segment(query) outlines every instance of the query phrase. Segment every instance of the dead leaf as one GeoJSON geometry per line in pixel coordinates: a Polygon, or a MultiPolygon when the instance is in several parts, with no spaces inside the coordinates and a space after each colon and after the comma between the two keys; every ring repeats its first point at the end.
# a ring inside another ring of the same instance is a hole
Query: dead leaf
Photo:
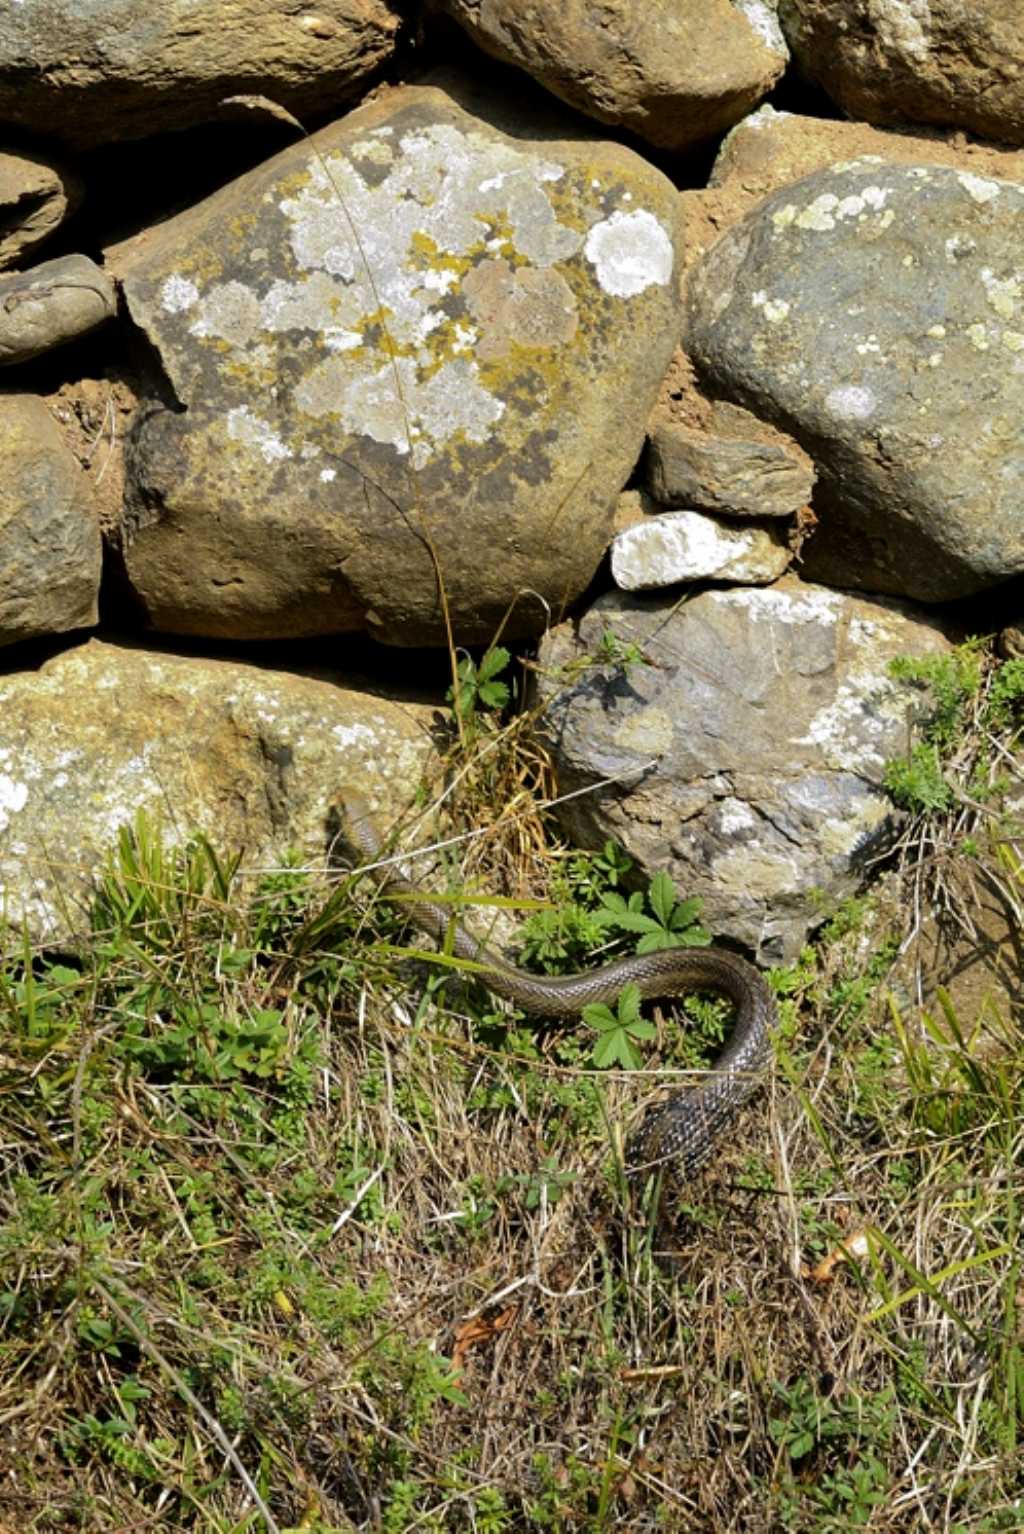
{"type": "Polygon", "coordinates": [[[458,1380],[470,1349],[488,1342],[510,1326],[518,1311],[518,1306],[512,1305],[492,1319],[477,1315],[461,1324],[456,1331],[452,1357],[452,1370],[454,1378],[458,1380]]]}

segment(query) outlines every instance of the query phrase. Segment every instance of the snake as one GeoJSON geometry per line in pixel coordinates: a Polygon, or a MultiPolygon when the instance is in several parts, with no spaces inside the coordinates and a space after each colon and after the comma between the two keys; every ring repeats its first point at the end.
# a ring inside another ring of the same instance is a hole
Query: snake
{"type": "Polygon", "coordinates": [[[370,873],[385,896],[408,901],[411,922],[458,958],[472,963],[487,989],[530,1014],[553,1018],[575,1018],[591,1002],[614,1006],[626,985],[636,985],[642,998],[666,1000],[694,990],[712,990],[734,1003],[735,1019],[732,1032],[698,1087],[672,1093],[648,1114],[626,1143],[625,1160],[629,1176],[662,1168],[675,1177],[690,1178],[708,1162],[728,1125],[763,1082],[770,1056],[771,1034],[777,1019],[774,998],[762,974],[750,963],[722,946],[666,948],[614,959],[592,970],[557,976],[538,976],[507,961],[452,918],[451,911],[413,883],[395,862],[382,863],[384,840],[361,792],[345,787],[337,797],[343,837],[369,867],[355,871],[370,873]]]}

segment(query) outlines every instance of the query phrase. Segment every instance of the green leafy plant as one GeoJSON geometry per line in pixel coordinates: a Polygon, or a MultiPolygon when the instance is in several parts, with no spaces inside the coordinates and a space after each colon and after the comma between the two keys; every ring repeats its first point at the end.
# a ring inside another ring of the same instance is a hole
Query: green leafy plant
{"type": "Polygon", "coordinates": [[[593,1003],[583,1008],[582,1015],[586,1024],[598,1032],[599,1037],[593,1048],[592,1057],[594,1065],[601,1069],[617,1065],[627,1069],[638,1069],[641,1063],[641,1058],[635,1046],[636,1041],[647,1041],[656,1035],[655,1026],[642,1018],[640,1011],[641,998],[639,988],[632,983],[624,987],[614,1011],[603,1003],[593,1003]]]}
{"type": "Polygon", "coordinates": [[[943,655],[923,657],[896,657],[888,668],[894,679],[917,686],[928,699],[917,724],[918,736],[904,757],[887,763],[883,782],[896,804],[914,813],[931,814],[948,811],[958,798],[986,799],[993,791],[989,761],[980,746],[986,731],[1012,731],[1024,713],[1024,661],[1016,659],[996,663],[986,656],[984,640],[970,639],[943,655]]]}
{"type": "Polygon", "coordinates": [[[917,813],[928,813],[947,809],[953,802],[953,789],[945,777],[938,745],[927,743],[918,743],[912,746],[906,759],[893,761],[887,764],[884,773],[884,785],[898,807],[917,813]]]}
{"type": "Polygon", "coordinates": [[[602,897],[598,920],[602,927],[640,935],[635,950],[638,954],[680,947],[705,946],[711,942],[710,933],[700,925],[698,918],[702,902],[697,898],[680,900],[671,878],[662,870],[654,876],[645,894],[638,891],[626,897],[611,891],[602,897]]]}
{"type": "Polygon", "coordinates": [[[640,647],[633,642],[620,639],[612,629],[606,627],[602,632],[594,660],[599,665],[620,667],[626,670],[639,665],[649,664],[640,647]]]}
{"type": "Polygon", "coordinates": [[[993,677],[988,699],[990,719],[997,725],[1008,726],[1024,720],[1024,657],[1016,657],[1003,662],[997,669],[993,677]]]}
{"type": "Polygon", "coordinates": [[[527,1210],[535,1210],[545,1201],[549,1207],[554,1207],[562,1197],[578,1180],[578,1174],[560,1167],[556,1158],[548,1156],[536,1172],[511,1174],[498,1180],[495,1191],[502,1193],[514,1188],[522,1189],[524,1197],[524,1204],[527,1210]]]}
{"type": "Polygon", "coordinates": [[[510,652],[501,645],[487,649],[477,664],[470,655],[463,656],[458,662],[456,680],[447,692],[446,697],[464,722],[469,722],[482,710],[501,710],[510,700],[510,688],[507,682],[498,679],[511,660],[510,652]]]}

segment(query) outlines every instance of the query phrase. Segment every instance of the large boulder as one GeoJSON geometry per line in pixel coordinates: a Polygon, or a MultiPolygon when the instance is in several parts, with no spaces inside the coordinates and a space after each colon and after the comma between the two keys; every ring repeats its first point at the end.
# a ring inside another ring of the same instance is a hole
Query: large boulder
{"type": "Polygon", "coordinates": [[[440,0],[441,5],[488,54],[523,69],[559,98],[600,121],[627,128],[660,148],[678,151],[733,124],[765,96],[783,72],[789,55],[771,3],[732,4],[730,0],[704,0],[700,6],[682,6],[675,0],[609,0],[596,15],[592,0],[539,0],[524,10],[522,0],[440,0]]]}
{"type": "Polygon", "coordinates": [[[168,405],[157,388],[142,409],[131,459],[124,563],[155,627],[181,633],[256,638],[367,629],[389,643],[438,644],[446,638],[446,605],[459,643],[538,631],[590,582],[609,539],[615,500],[640,451],[648,412],[679,333],[673,186],[660,173],[620,145],[533,136],[510,108],[507,133],[435,87],[408,87],[387,94],[112,254],[131,315],[155,346],[178,404],[168,405]]]}
{"type": "Polygon", "coordinates": [[[351,677],[307,676],[234,661],[145,652],[93,640],[45,663],[40,669],[0,676],[0,884],[5,922],[26,927],[33,942],[69,942],[86,933],[97,874],[119,830],[143,810],[171,845],[200,830],[224,851],[243,851],[248,863],[268,864],[297,848],[313,866],[323,869],[331,829],[330,802],[342,785],[357,785],[387,820],[409,803],[433,749],[430,731],[437,711],[425,702],[389,700],[355,684],[351,677]]]}
{"type": "Polygon", "coordinates": [[[373,72],[392,55],[399,11],[386,0],[319,0],[315,10],[283,0],[235,0],[226,5],[199,5],[190,0],[32,0],[5,4],[0,36],[0,122],[49,133],[78,149],[190,126],[216,116],[223,98],[240,93],[263,93],[294,113],[322,110],[350,99],[373,72]]]}
{"type": "Polygon", "coordinates": [[[772,587],[705,591],[682,604],[673,596],[607,595],[574,627],[565,623],[546,637],[539,656],[545,730],[555,756],[564,828],[572,838],[593,847],[612,837],[628,849],[646,878],[665,868],[683,893],[702,897],[707,925],[769,962],[790,959],[840,899],[857,888],[871,859],[885,849],[899,820],[881,785],[886,760],[904,751],[914,692],[888,675],[888,663],[899,654],[940,655],[948,646],[939,629],[905,607],[812,586],[789,576],[772,587]]]}
{"type": "Polygon", "coordinates": [[[91,503],[88,482],[43,400],[32,394],[0,396],[0,646],[95,624],[101,571],[101,537],[98,519],[91,503]]]}
{"type": "Polygon", "coordinates": [[[813,457],[818,475],[813,504],[822,525],[804,549],[805,570],[821,581],[940,602],[969,595],[1024,571],[1024,459],[1020,452],[1020,424],[1024,408],[1024,294],[1019,253],[1024,229],[1024,186],[935,165],[891,165],[870,159],[818,172],[772,196],[722,237],[691,275],[687,347],[706,384],[790,432],[813,457]]]}
{"type": "Polygon", "coordinates": [[[878,123],[937,123],[967,128],[992,139],[1024,144],[1024,31],[1019,0],[866,0],[779,0],[779,19],[802,72],[823,86],[850,116],[878,123]]]}

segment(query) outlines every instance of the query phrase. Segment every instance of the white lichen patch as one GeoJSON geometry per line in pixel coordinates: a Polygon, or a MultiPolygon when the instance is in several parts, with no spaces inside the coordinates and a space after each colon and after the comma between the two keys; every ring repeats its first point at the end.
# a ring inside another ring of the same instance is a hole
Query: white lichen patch
{"type": "Polygon", "coordinates": [[[266,330],[278,334],[305,330],[315,335],[322,335],[326,344],[333,349],[342,337],[355,336],[357,346],[361,340],[361,326],[365,317],[364,296],[357,289],[323,272],[313,272],[294,282],[279,280],[273,282],[259,303],[261,323],[266,330]]]}
{"type": "Polygon", "coordinates": [[[1022,279],[1020,274],[1015,274],[1011,277],[999,279],[990,269],[986,268],[980,272],[980,278],[985,290],[987,304],[1003,319],[1011,319],[1015,316],[1022,292],[1022,279]]]}
{"type": "Polygon", "coordinates": [[[855,616],[850,621],[848,628],[848,636],[853,644],[860,646],[876,639],[882,631],[879,622],[855,616]]]}
{"type": "Polygon", "coordinates": [[[862,385],[843,385],[830,390],[826,395],[823,402],[825,407],[833,416],[843,419],[868,419],[877,408],[877,397],[871,389],[862,385]]]}
{"type": "Polygon", "coordinates": [[[888,677],[884,669],[852,669],[838,684],[833,701],[819,710],[810,721],[805,734],[792,740],[793,745],[816,747],[829,767],[877,778],[882,772],[890,751],[892,724],[906,713],[906,696],[888,677]]]}
{"type": "Polygon", "coordinates": [[[158,301],[165,312],[172,314],[188,311],[199,299],[199,290],[194,282],[177,274],[171,274],[161,285],[158,301]]]}
{"type": "Polygon", "coordinates": [[[725,835],[735,835],[755,828],[758,823],[757,818],[746,802],[735,798],[721,800],[716,806],[713,817],[719,831],[725,835]]]}
{"type": "Polygon", "coordinates": [[[564,178],[564,166],[515,145],[441,123],[403,136],[392,172],[370,187],[342,153],[329,154],[325,165],[312,162],[304,189],[279,205],[290,227],[289,237],[298,266],[306,270],[325,270],[350,281],[365,281],[369,267],[381,298],[390,307],[416,280],[415,263],[409,261],[416,238],[429,241],[439,252],[462,257],[475,249],[494,223],[508,223],[516,252],[535,265],[548,265],[576,254],[582,235],[559,220],[545,187],[564,178]]]}
{"type": "Polygon", "coordinates": [[[382,743],[382,736],[381,732],[361,722],[335,723],[330,732],[339,745],[346,749],[362,746],[378,751],[382,743]]]}
{"type": "Polygon", "coordinates": [[[27,784],[0,772],[0,831],[5,830],[10,822],[11,816],[21,811],[28,800],[29,790],[27,784]]]}
{"type": "Polygon", "coordinates": [[[231,440],[256,450],[267,464],[292,458],[294,453],[267,422],[258,416],[246,406],[238,406],[228,412],[226,423],[227,434],[231,440]]]}
{"type": "Polygon", "coordinates": [[[483,442],[505,409],[504,404],[479,383],[477,363],[467,358],[455,358],[427,377],[421,377],[414,360],[403,356],[371,373],[353,375],[348,363],[332,358],[317,366],[296,388],[296,404],[310,416],[336,415],[345,429],[370,436],[375,441],[391,444],[402,455],[411,452],[414,467],[423,467],[434,451],[460,432],[473,442],[483,442]],[[396,388],[396,370],[402,389],[396,388]]]}
{"type": "MultiPolygon", "coordinates": [[[[273,297],[273,324],[279,329],[312,322],[328,308],[336,329],[325,338],[328,349],[350,353],[341,361],[318,362],[296,389],[295,404],[308,415],[336,414],[346,430],[391,445],[421,466],[458,433],[481,443],[505,411],[502,402],[482,385],[471,349],[478,346],[497,358],[513,344],[554,348],[570,342],[577,329],[576,303],[554,264],[578,254],[584,235],[559,219],[548,191],[565,177],[562,164],[514,144],[440,123],[405,135],[397,142],[389,173],[370,186],[341,152],[311,166],[305,188],[280,202],[296,263],[308,273],[304,294],[286,294],[282,283],[273,297]],[[499,317],[470,312],[478,325],[447,324],[437,301],[458,292],[478,269],[466,261],[482,250],[502,250],[516,259],[499,317]],[[415,350],[399,359],[401,391],[396,390],[395,367],[370,346],[355,357],[372,317],[383,314],[391,346],[415,350]]],[[[636,293],[654,279],[661,256],[647,221],[664,233],[652,214],[618,214],[627,224],[619,233],[620,287],[636,293]]]]}
{"type": "Polygon", "coordinates": [[[998,197],[1002,188],[999,182],[964,171],[958,171],[957,180],[974,202],[983,205],[998,197]]]}
{"type": "Polygon", "coordinates": [[[607,292],[618,297],[634,297],[653,285],[666,285],[671,279],[674,255],[671,240],[661,221],[645,209],[628,212],[617,211],[594,225],[587,235],[584,253],[593,266],[599,285],[607,292]]]}
{"type": "Polygon", "coordinates": [[[734,137],[751,130],[759,132],[772,127],[793,114],[786,111],[777,109],[766,103],[745,117],[726,137],[727,143],[734,137]]]}
{"type": "Polygon", "coordinates": [[[918,63],[927,56],[930,47],[928,31],[932,23],[930,0],[871,0],[871,22],[876,27],[883,50],[905,58],[911,62],[918,63]]]}
{"type": "Polygon", "coordinates": [[[197,312],[190,329],[192,335],[202,338],[212,337],[228,341],[233,347],[244,348],[259,334],[263,321],[260,303],[252,289],[236,280],[213,286],[194,306],[197,312]]]}
{"type": "MultiPolygon", "coordinates": [[[[870,214],[882,212],[891,189],[869,184],[858,192],[840,196],[833,192],[822,192],[801,210],[796,210],[788,221],[804,231],[831,232],[838,224],[852,220],[861,220],[870,214]]],[[[892,221],[891,212],[881,227],[887,227],[892,221]]]]}
{"type": "Polygon", "coordinates": [[[865,167],[885,164],[881,156],[866,154],[851,159],[833,162],[829,168],[836,174],[840,174],[850,171],[858,171],[865,167]]]}
{"type": "Polygon", "coordinates": [[[787,300],[769,298],[765,290],[758,290],[752,296],[751,300],[753,307],[761,311],[768,322],[772,324],[778,324],[785,320],[790,314],[791,306],[787,300]]]}
{"type": "Polygon", "coordinates": [[[778,17],[776,8],[762,0],[732,0],[733,7],[745,16],[758,37],[768,48],[788,59],[789,51],[778,17]]]}
{"type": "Polygon", "coordinates": [[[946,260],[949,264],[956,264],[972,256],[977,248],[975,240],[965,234],[957,234],[946,239],[943,247],[946,260]]]}
{"type": "Polygon", "coordinates": [[[774,588],[765,589],[744,588],[714,593],[714,598],[718,603],[745,608],[753,620],[786,624],[803,624],[834,625],[840,617],[844,600],[839,593],[820,588],[799,592],[774,588]]]}
{"type": "Polygon", "coordinates": [[[394,157],[394,149],[386,139],[392,135],[393,129],[382,127],[369,134],[367,138],[355,142],[351,147],[351,152],[354,158],[378,165],[392,164],[394,157]]]}

